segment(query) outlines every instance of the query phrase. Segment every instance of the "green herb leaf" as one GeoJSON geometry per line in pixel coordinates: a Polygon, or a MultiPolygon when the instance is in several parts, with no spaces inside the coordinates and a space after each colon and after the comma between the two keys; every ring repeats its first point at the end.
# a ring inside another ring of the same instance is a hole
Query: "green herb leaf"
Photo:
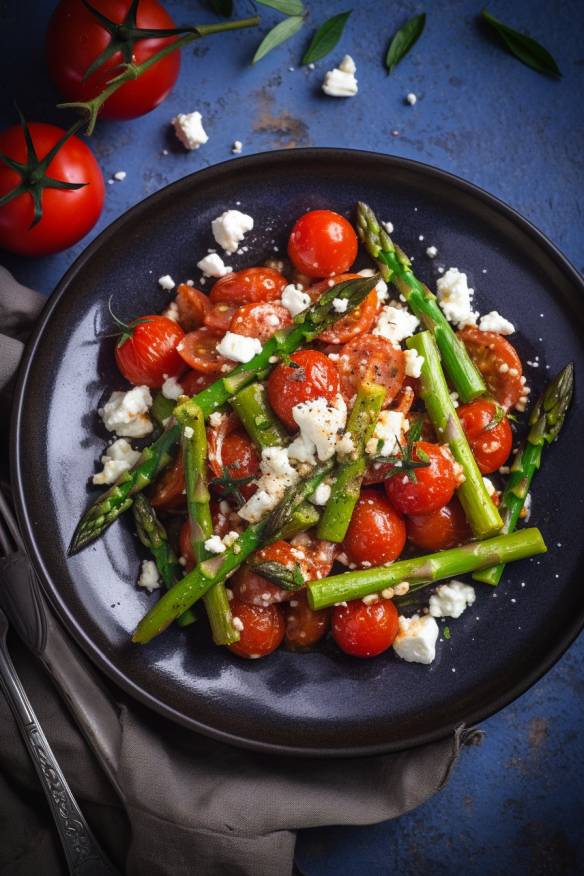
{"type": "Polygon", "coordinates": [[[330,53],[335,47],[341,38],[344,28],[352,10],[350,10],[332,17],[323,23],[315,33],[307,50],[302,60],[302,64],[305,65],[312,63],[321,59],[330,53]]]}
{"type": "Polygon", "coordinates": [[[296,16],[304,14],[304,7],[301,0],[257,0],[257,2],[265,6],[273,8],[287,16],[296,16]]]}
{"type": "Polygon", "coordinates": [[[409,19],[394,35],[390,43],[387,53],[385,62],[390,74],[394,68],[405,56],[410,51],[421,35],[425,26],[426,15],[423,13],[409,19]]]}
{"type": "Polygon", "coordinates": [[[304,23],[304,18],[301,16],[292,16],[283,20],[271,30],[266,35],[260,44],[251,62],[256,63],[268,54],[272,50],[298,32],[304,23]]]}
{"type": "Polygon", "coordinates": [[[490,14],[485,8],[481,13],[482,18],[493,27],[505,43],[512,54],[525,64],[538,72],[552,76],[561,77],[561,73],[556,62],[550,53],[537,41],[507,26],[490,14]]]}
{"type": "Polygon", "coordinates": [[[451,638],[451,632],[449,626],[445,626],[443,629],[443,636],[445,640],[450,640],[451,638]]]}
{"type": "Polygon", "coordinates": [[[266,561],[266,562],[251,566],[253,572],[287,590],[297,590],[304,586],[304,578],[300,566],[296,563],[291,569],[281,563],[274,561],[266,561]]]}
{"type": "Polygon", "coordinates": [[[217,488],[220,492],[223,498],[232,496],[240,507],[246,502],[241,492],[241,488],[248,485],[254,480],[253,476],[236,478],[230,472],[237,466],[231,465],[223,466],[222,475],[215,477],[210,480],[209,485],[217,488]]]}
{"type": "Polygon", "coordinates": [[[488,423],[481,431],[486,432],[493,430],[498,425],[502,422],[506,415],[505,409],[499,404],[495,403],[495,411],[493,415],[488,423]]]}
{"type": "Polygon", "coordinates": [[[211,6],[214,12],[218,15],[226,17],[230,17],[233,12],[233,0],[211,0],[211,6]]]}

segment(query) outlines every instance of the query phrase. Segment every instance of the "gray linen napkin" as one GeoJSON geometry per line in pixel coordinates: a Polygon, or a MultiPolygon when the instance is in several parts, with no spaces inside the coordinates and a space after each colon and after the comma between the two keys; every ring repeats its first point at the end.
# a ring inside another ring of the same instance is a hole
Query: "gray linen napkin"
{"type": "MultiPolygon", "coordinates": [[[[477,732],[460,726],[449,739],[394,755],[336,761],[277,757],[241,751],[180,728],[132,701],[98,674],[53,617],[22,556],[15,574],[2,583],[4,597],[20,603],[20,613],[26,626],[27,605],[40,598],[47,628],[46,642],[38,653],[46,668],[13,637],[13,660],[59,761],[92,826],[113,861],[130,876],[285,876],[292,873],[295,836],[298,829],[331,825],[363,825],[394,818],[420,805],[444,786],[463,746],[477,742],[477,732]]],[[[0,872],[49,876],[64,872],[60,849],[32,769],[9,710],[2,699],[0,709],[0,872]]],[[[0,423],[7,423],[7,403],[12,379],[23,349],[23,343],[46,299],[17,283],[7,271],[0,267],[0,423]]]]}

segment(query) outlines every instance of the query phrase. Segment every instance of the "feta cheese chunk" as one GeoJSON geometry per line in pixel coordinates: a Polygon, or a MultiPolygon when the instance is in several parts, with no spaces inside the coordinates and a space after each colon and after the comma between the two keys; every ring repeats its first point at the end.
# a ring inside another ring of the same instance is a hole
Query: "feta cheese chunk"
{"type": "Polygon", "coordinates": [[[450,267],[437,281],[438,300],[447,319],[461,328],[476,324],[478,314],[472,310],[471,301],[475,291],[467,285],[467,275],[454,267],[450,267]]]}
{"type": "Polygon", "coordinates": [[[141,567],[141,572],[137,582],[137,584],[150,592],[160,588],[160,579],[157,567],[155,562],[151,560],[143,560],[141,567]]]}
{"type": "Polygon", "coordinates": [[[436,620],[430,615],[420,616],[416,614],[410,618],[399,616],[399,631],[393,643],[393,647],[397,655],[405,661],[426,664],[431,664],[435,657],[435,648],[439,630],[436,620]]]}
{"type": "Polygon", "coordinates": [[[481,331],[498,333],[502,335],[509,335],[515,333],[515,326],[496,311],[491,311],[480,318],[478,327],[481,331]]]}
{"type": "Polygon", "coordinates": [[[317,488],[312,495],[308,497],[311,503],[318,506],[323,506],[327,504],[331,494],[331,489],[330,485],[323,482],[317,488]]]}
{"type": "Polygon", "coordinates": [[[405,101],[411,106],[414,106],[417,102],[417,96],[415,93],[411,92],[406,95],[405,101]]]}
{"type": "Polygon", "coordinates": [[[386,305],[382,308],[376,323],[372,331],[373,335],[378,335],[385,338],[395,344],[399,344],[400,342],[413,335],[420,323],[417,317],[404,308],[397,304],[386,305]]]}
{"type": "Polygon", "coordinates": [[[290,313],[293,318],[310,306],[311,300],[309,295],[293,284],[289,284],[284,289],[282,293],[281,303],[290,313]]]}
{"type": "Polygon", "coordinates": [[[166,291],[170,291],[175,288],[175,283],[172,277],[169,274],[161,276],[158,280],[158,282],[161,288],[166,291]]]}
{"type": "Polygon", "coordinates": [[[177,381],[175,377],[172,376],[165,379],[161,389],[163,396],[168,399],[173,400],[177,400],[180,396],[184,394],[181,384],[177,381]]]}
{"type": "Polygon", "coordinates": [[[209,553],[218,554],[225,553],[226,547],[219,535],[215,534],[204,541],[204,547],[209,553]]]}
{"type": "Polygon", "coordinates": [[[254,221],[252,217],[238,210],[232,209],[224,212],[211,223],[213,236],[218,245],[222,247],[225,252],[229,254],[234,254],[243,240],[246,233],[252,230],[254,226],[254,221]]]}
{"type": "Polygon", "coordinates": [[[456,618],[460,617],[467,607],[473,604],[476,599],[476,594],[473,587],[457,580],[451,580],[451,581],[438,587],[434,594],[430,597],[429,606],[430,615],[433,617],[449,617],[456,618]]]}
{"type": "Polygon", "coordinates": [[[399,452],[399,444],[402,442],[404,434],[409,428],[409,422],[402,412],[383,410],[380,414],[372,436],[367,443],[366,448],[366,453],[370,455],[381,456],[389,456],[399,452]]]}
{"type": "Polygon", "coordinates": [[[108,447],[105,453],[101,458],[101,462],[104,467],[102,472],[94,474],[92,482],[97,485],[113,484],[122,473],[130,469],[138,460],[140,456],[139,452],[134,450],[125,438],[119,438],[108,447]]]}
{"type": "Polygon", "coordinates": [[[256,338],[252,338],[228,331],[216,346],[217,352],[228,359],[242,363],[247,363],[257,354],[261,352],[262,348],[261,342],[256,338]]]}
{"type": "Polygon", "coordinates": [[[148,386],[137,386],[126,392],[120,391],[114,391],[99,413],[107,430],[115,433],[121,437],[130,437],[139,438],[150,434],[153,430],[153,425],[148,415],[149,409],[152,405],[152,397],[148,386]]]}
{"type": "Polygon", "coordinates": [[[208,136],[203,128],[201,112],[196,111],[195,112],[184,114],[179,114],[171,120],[176,136],[186,149],[191,150],[197,149],[208,141],[208,136]]]}
{"type": "Polygon", "coordinates": [[[300,430],[302,438],[306,445],[311,442],[315,449],[319,460],[324,461],[329,459],[334,455],[338,437],[346,425],[347,411],[346,405],[340,394],[333,404],[326,399],[321,397],[297,404],[292,409],[292,415],[300,430]]]}
{"type": "Polygon", "coordinates": [[[235,140],[232,146],[231,150],[233,154],[241,154],[243,147],[243,143],[239,140],[235,140]]]}
{"type": "Polygon", "coordinates": [[[211,253],[206,256],[197,263],[197,267],[201,270],[206,277],[219,278],[224,276],[232,272],[233,268],[225,265],[223,261],[219,255],[215,253],[211,253]]]}
{"type": "Polygon", "coordinates": [[[438,250],[436,246],[431,245],[426,248],[426,254],[429,258],[434,259],[438,254],[438,250]]]}
{"type": "Polygon", "coordinates": [[[405,364],[405,375],[414,378],[420,378],[422,368],[424,361],[424,357],[419,355],[416,350],[404,350],[405,364]]]}
{"type": "Polygon", "coordinates": [[[333,308],[335,312],[340,314],[346,312],[348,305],[348,300],[346,299],[334,298],[332,304],[333,308]]]}
{"type": "Polygon", "coordinates": [[[113,174],[113,178],[117,181],[122,181],[126,180],[127,172],[120,170],[121,171],[117,171],[113,174]]]}
{"type": "Polygon", "coordinates": [[[323,92],[329,96],[334,97],[350,97],[358,94],[358,83],[355,77],[356,70],[356,66],[350,55],[345,55],[338,67],[331,70],[326,73],[322,88],[323,92]]]}
{"type": "Polygon", "coordinates": [[[298,473],[290,464],[287,448],[282,447],[268,447],[263,450],[260,464],[261,476],[256,482],[257,490],[238,512],[239,516],[250,523],[255,523],[262,519],[265,514],[273,509],[281,500],[287,488],[295,484],[299,477],[298,473]]]}
{"type": "Polygon", "coordinates": [[[497,491],[495,486],[489,477],[483,476],[483,482],[488,493],[490,497],[494,496],[497,491]]]}

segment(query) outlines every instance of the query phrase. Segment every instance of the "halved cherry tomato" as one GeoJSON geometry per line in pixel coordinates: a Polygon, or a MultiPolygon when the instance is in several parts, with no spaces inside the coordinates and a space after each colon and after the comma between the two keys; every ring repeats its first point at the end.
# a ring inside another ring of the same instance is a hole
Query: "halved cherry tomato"
{"type": "Polygon", "coordinates": [[[293,407],[298,404],[319,397],[323,397],[331,401],[336,397],[339,391],[339,374],[336,366],[325,354],[312,350],[300,350],[290,355],[291,365],[281,363],[274,368],[267,381],[267,390],[269,402],[277,415],[290,430],[296,430],[297,426],[292,414],[293,407]]]}
{"type": "Polygon", "coordinates": [[[204,374],[198,371],[192,370],[181,376],[180,381],[184,394],[190,396],[196,395],[216,380],[216,376],[213,374],[204,374]]]}
{"type": "Polygon", "coordinates": [[[253,659],[265,656],[277,649],[282,642],[285,634],[285,621],[280,607],[276,605],[270,605],[266,607],[260,607],[241,602],[234,598],[230,604],[232,616],[239,619],[243,627],[240,632],[240,640],[228,647],[232,652],[242,657],[253,659]]]}
{"type": "Polygon", "coordinates": [[[404,381],[405,373],[405,359],[403,351],[395,348],[387,339],[375,335],[365,334],[351,340],[341,348],[338,363],[341,380],[341,392],[348,403],[355,395],[363,382],[370,382],[383,385],[387,392],[383,407],[387,408],[398,394],[404,381]]]}
{"type": "Polygon", "coordinates": [[[179,536],[179,546],[181,555],[186,561],[185,571],[190,571],[195,566],[196,562],[192,547],[191,534],[191,527],[190,522],[187,518],[184,522],[181,528],[179,536]]]}
{"type": "Polygon", "coordinates": [[[176,300],[179,318],[179,323],[185,332],[190,332],[200,327],[203,323],[207,314],[211,308],[211,304],[207,295],[194,287],[187,284],[180,284],[178,288],[176,300]]]}
{"type": "Polygon", "coordinates": [[[288,254],[296,269],[310,277],[328,277],[348,271],[357,256],[358,246],[357,237],[353,228],[346,218],[335,212],[328,210],[314,210],[304,214],[296,221],[291,232],[288,245],[288,254]]]}
{"type": "Polygon", "coordinates": [[[243,305],[236,310],[230,323],[229,330],[240,335],[258,338],[262,345],[278,331],[292,325],[292,318],[289,311],[280,304],[271,302],[253,303],[243,305]]]}
{"type": "Polygon", "coordinates": [[[287,590],[272,582],[253,571],[253,566],[266,562],[276,562],[291,568],[299,564],[303,574],[307,575],[307,561],[304,552],[295,548],[286,542],[279,540],[254,553],[246,565],[241,568],[231,580],[231,586],[237,599],[252,605],[265,606],[275,603],[286,602],[293,598],[297,591],[287,590]]]}
{"type": "Polygon", "coordinates": [[[309,533],[303,533],[302,542],[294,540],[294,547],[303,551],[306,555],[306,560],[308,564],[307,573],[310,580],[326,578],[331,570],[339,550],[339,545],[328,541],[316,539],[309,533]]]}
{"type": "Polygon", "coordinates": [[[212,304],[204,319],[204,324],[211,329],[222,334],[228,331],[234,314],[237,310],[237,306],[224,303],[212,304]]]}
{"type": "Polygon", "coordinates": [[[203,325],[201,328],[187,334],[177,348],[178,352],[184,361],[193,369],[204,373],[215,374],[220,373],[225,365],[234,365],[216,351],[216,347],[223,336],[203,325]]]}
{"type": "Polygon", "coordinates": [[[153,486],[150,498],[151,503],[154,508],[174,511],[183,509],[186,505],[185,486],[185,474],[182,453],[180,450],[175,460],[159,476],[153,486]]]}
{"type": "Polygon", "coordinates": [[[366,658],[375,656],[387,650],[392,644],[398,632],[398,612],[393,602],[389,600],[380,600],[366,605],[360,599],[344,605],[334,606],[331,627],[334,640],[343,651],[352,656],[366,658]]]}
{"type": "Polygon", "coordinates": [[[161,387],[167,376],[177,377],[184,369],[184,363],[176,348],[184,339],[184,332],[176,322],[166,317],[157,315],[147,315],[136,320],[129,325],[130,333],[123,334],[115,349],[115,355],[117,366],[126,379],[136,385],[146,385],[152,388],[161,387]]]}
{"type": "Polygon", "coordinates": [[[355,508],[343,544],[344,550],[351,562],[363,567],[380,565],[395,560],[402,552],[406,539],[406,530],[404,520],[382,493],[372,489],[363,489],[355,508]]]}
{"type": "Polygon", "coordinates": [[[471,538],[471,533],[462,508],[458,501],[455,497],[448,504],[429,514],[411,515],[406,518],[406,526],[408,539],[418,548],[426,552],[432,552],[450,548],[466,542],[471,538]]]}
{"type": "Polygon", "coordinates": [[[491,332],[484,332],[475,327],[467,327],[457,333],[464,343],[468,353],[483,376],[490,392],[499,404],[507,410],[516,405],[523,392],[521,360],[514,347],[502,335],[491,332]]]}
{"type": "Polygon", "coordinates": [[[285,646],[290,650],[302,650],[314,645],[324,637],[330,625],[331,609],[314,610],[309,607],[305,591],[295,593],[285,609],[286,621],[285,646]]]}
{"type": "Polygon", "coordinates": [[[454,459],[446,445],[439,445],[424,441],[419,441],[415,443],[412,455],[414,461],[428,463],[426,466],[413,469],[415,481],[401,468],[397,468],[397,473],[385,481],[386,494],[395,508],[403,514],[428,514],[444,506],[451,500],[458,485],[458,478],[454,459]]]}
{"type": "MultiPolygon", "coordinates": [[[[374,288],[360,305],[323,332],[319,337],[320,342],[334,344],[342,344],[361,334],[368,332],[374,324],[378,308],[377,292],[374,288]]],[[[337,283],[359,278],[359,274],[345,273],[328,280],[324,280],[312,286],[308,291],[312,301],[316,301],[329,287],[332,280],[337,283]]]]}
{"type": "Polygon", "coordinates": [[[246,303],[255,303],[279,300],[282,292],[287,283],[286,278],[276,270],[265,267],[251,267],[237,272],[231,273],[217,280],[210,293],[210,298],[213,303],[223,303],[240,306],[246,303]]]}
{"type": "Polygon", "coordinates": [[[500,417],[501,407],[497,408],[495,403],[485,400],[478,400],[461,406],[456,410],[480,471],[484,475],[494,472],[505,463],[512,449],[513,434],[507,416],[500,417]]]}

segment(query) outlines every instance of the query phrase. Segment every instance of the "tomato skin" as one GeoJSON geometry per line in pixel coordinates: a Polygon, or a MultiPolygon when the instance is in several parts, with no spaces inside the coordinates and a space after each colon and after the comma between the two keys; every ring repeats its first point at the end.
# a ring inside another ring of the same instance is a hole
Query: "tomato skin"
{"type": "MultiPolygon", "coordinates": [[[[20,255],[42,256],[63,250],[71,246],[88,233],[98,220],[103,208],[105,189],[102,172],[90,148],[76,136],[71,136],[47,167],[47,175],[58,180],[74,183],[87,183],[83,187],[73,190],[44,189],[41,194],[43,214],[41,219],[33,228],[34,208],[31,194],[25,192],[0,208],[0,247],[20,255]]],[[[64,135],[65,131],[54,125],[31,122],[29,128],[38,158],[42,159],[64,135]]],[[[23,129],[19,124],[0,133],[0,152],[22,164],[28,159],[23,129]]],[[[0,161],[0,197],[8,193],[21,183],[21,175],[0,161]]]]}
{"type": "Polygon", "coordinates": [[[464,512],[458,500],[454,498],[448,504],[429,514],[411,515],[406,518],[407,537],[416,547],[425,552],[433,552],[454,547],[470,540],[471,534],[464,512]]]}
{"type": "Polygon", "coordinates": [[[190,370],[179,378],[184,394],[190,396],[196,395],[216,380],[215,375],[211,374],[204,374],[194,370],[190,370]]]}
{"type": "Polygon", "coordinates": [[[360,599],[344,605],[334,606],[331,627],[334,640],[345,653],[355,657],[366,658],[377,656],[388,649],[392,644],[398,632],[398,610],[390,600],[380,600],[366,605],[360,599]]]}
{"type": "Polygon", "coordinates": [[[363,334],[346,343],[339,351],[338,367],[341,380],[341,390],[344,398],[349,404],[363,382],[370,382],[380,384],[386,388],[386,396],[382,407],[387,408],[400,391],[405,380],[405,359],[403,351],[395,348],[387,339],[372,334],[363,334]]]}
{"type": "Polygon", "coordinates": [[[158,477],[153,485],[150,500],[153,507],[158,510],[177,511],[183,510],[186,506],[185,487],[186,489],[184,465],[182,454],[180,449],[176,458],[158,477]]]}
{"type": "MultiPolygon", "coordinates": [[[[370,331],[375,321],[378,310],[377,292],[374,288],[360,305],[323,332],[319,337],[320,341],[330,344],[343,344],[357,336],[370,331]]],[[[330,288],[330,280],[324,280],[312,286],[308,291],[312,301],[316,301],[322,294],[330,288]]],[[[360,275],[352,273],[347,273],[331,278],[335,284],[354,279],[359,279],[360,275]]]]}
{"type": "Polygon", "coordinates": [[[224,334],[229,330],[232,319],[237,310],[237,307],[224,303],[212,304],[204,319],[204,325],[214,331],[224,334]]]}
{"type": "Polygon", "coordinates": [[[229,330],[237,334],[249,337],[256,337],[263,344],[277,332],[292,325],[292,318],[289,311],[281,305],[276,303],[267,302],[263,303],[251,303],[243,305],[236,310],[230,323],[229,330]]]}
{"type": "Polygon", "coordinates": [[[177,377],[184,369],[184,363],[176,348],[184,340],[184,332],[176,322],[164,316],[147,315],[134,322],[131,336],[115,347],[116,363],[120,371],[127,380],[136,385],[146,385],[152,388],[160,388],[168,376],[177,377]]]}
{"type": "MultiPolygon", "coordinates": [[[[209,465],[214,475],[219,478],[223,473],[223,468],[226,468],[231,476],[236,479],[257,476],[259,471],[259,454],[244,430],[237,430],[225,436],[221,442],[220,461],[216,453],[209,453],[209,465]]],[[[247,499],[255,492],[256,488],[252,483],[241,485],[240,490],[243,497],[247,499]]],[[[221,497],[221,489],[212,486],[215,494],[221,497]]]]}
{"type": "Polygon", "coordinates": [[[491,332],[484,332],[473,326],[469,326],[458,333],[472,359],[482,375],[490,393],[501,406],[507,410],[515,406],[523,394],[522,373],[522,364],[518,354],[513,346],[506,338],[499,334],[491,332]]]}
{"type": "Polygon", "coordinates": [[[423,441],[419,441],[414,444],[413,459],[420,462],[419,451],[425,453],[430,461],[428,466],[415,469],[416,482],[413,481],[399,469],[398,474],[385,481],[385,491],[393,506],[403,514],[427,514],[437,510],[450,502],[458,483],[454,461],[447,447],[423,441]]]}
{"type": "Polygon", "coordinates": [[[181,528],[179,536],[179,544],[181,555],[186,561],[185,571],[190,571],[196,564],[195,557],[193,551],[191,537],[191,527],[190,522],[187,518],[184,522],[181,528]]]}
{"type": "Polygon", "coordinates": [[[285,607],[286,622],[285,644],[288,650],[303,650],[313,646],[325,636],[330,626],[331,609],[314,610],[309,607],[305,591],[294,593],[292,598],[285,607]]]}
{"type": "Polygon", "coordinates": [[[344,550],[351,562],[361,567],[381,564],[394,561],[401,553],[406,543],[406,529],[404,520],[382,493],[372,489],[363,489],[354,510],[343,544],[344,550]]]}
{"type": "Polygon", "coordinates": [[[319,397],[323,397],[330,401],[336,398],[340,386],[339,375],[335,364],[325,354],[312,350],[301,350],[294,353],[290,357],[297,367],[281,363],[274,368],[267,381],[267,392],[269,401],[274,411],[290,431],[294,431],[298,428],[292,414],[293,407],[298,404],[319,397]]]}
{"type": "Polygon", "coordinates": [[[217,374],[221,372],[224,366],[235,367],[235,363],[231,363],[216,351],[216,346],[220,342],[222,334],[212,330],[204,326],[186,334],[176,350],[189,367],[206,374],[217,374]]]}
{"type": "Polygon", "coordinates": [[[299,556],[296,556],[294,550],[291,545],[284,541],[279,540],[254,553],[246,565],[241,568],[231,580],[230,584],[237,599],[248,604],[264,607],[275,603],[286,602],[294,598],[297,592],[283,588],[254,572],[253,566],[265,562],[277,562],[291,567],[299,563],[304,570],[305,565],[299,556]]]}
{"type": "Polygon", "coordinates": [[[187,284],[180,284],[177,291],[176,302],[178,310],[179,323],[185,332],[190,332],[200,327],[204,322],[206,315],[211,310],[211,305],[207,295],[194,287],[187,284]]]}
{"type": "Polygon", "coordinates": [[[251,267],[227,275],[217,280],[210,293],[210,300],[214,303],[221,303],[239,306],[249,303],[258,303],[279,300],[283,290],[287,283],[286,278],[280,273],[274,269],[266,267],[251,267]]]}
{"type": "Polygon", "coordinates": [[[329,210],[314,210],[304,214],[294,223],[288,243],[288,255],[297,270],[312,278],[328,277],[348,271],[355,260],[358,249],[357,237],[351,224],[341,215],[329,210]]]}
{"type": "MultiPolygon", "coordinates": [[[[90,65],[109,44],[110,36],[106,30],[83,4],[80,0],[60,0],[50,20],[47,33],[47,58],[50,75],[61,94],[69,101],[87,101],[100,93],[117,72],[122,59],[121,52],[116,53],[87,78],[82,78],[90,65]]],[[[166,56],[135,80],[125,84],[107,99],[101,111],[100,116],[121,119],[134,118],[149,112],[161,103],[171,91],[180,71],[180,50],[166,56]]],[[[139,0],[136,22],[139,28],[167,29],[175,27],[174,21],[157,0],[139,0]]],[[[134,45],[133,59],[136,64],[144,62],[177,37],[138,40],[134,45]]],[[[93,6],[113,22],[122,22],[130,6],[130,0],[94,0],[93,6]]]]}
{"type": "Polygon", "coordinates": [[[230,604],[233,618],[239,618],[244,627],[240,632],[240,641],[229,646],[229,650],[241,657],[252,659],[268,655],[278,648],[282,642],[285,634],[285,621],[280,607],[276,605],[261,607],[244,603],[234,598],[230,604]]]}
{"type": "Polygon", "coordinates": [[[489,427],[497,415],[497,406],[492,402],[484,400],[478,400],[458,407],[457,413],[480,471],[484,475],[492,473],[505,463],[512,449],[513,434],[507,417],[503,417],[495,426],[489,427]]]}

